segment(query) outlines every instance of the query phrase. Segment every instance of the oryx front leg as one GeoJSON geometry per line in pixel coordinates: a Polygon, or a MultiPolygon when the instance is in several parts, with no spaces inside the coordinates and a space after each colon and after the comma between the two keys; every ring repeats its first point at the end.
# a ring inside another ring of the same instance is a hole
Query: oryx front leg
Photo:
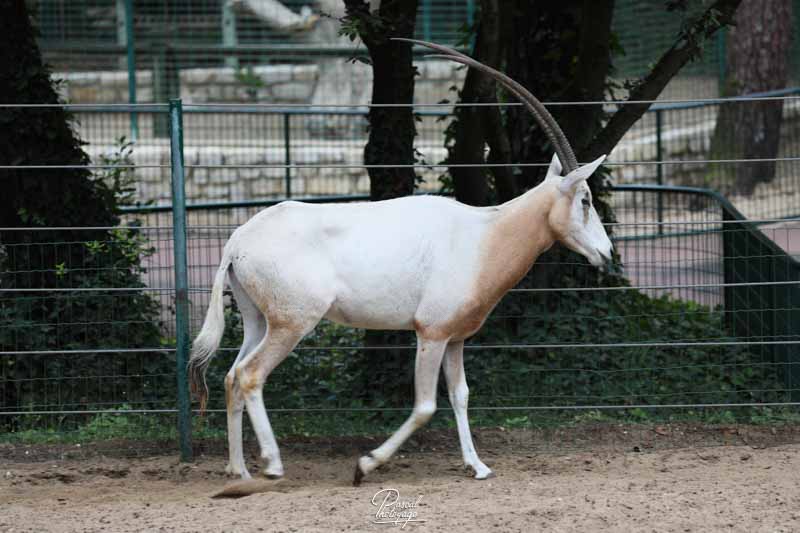
{"type": "Polygon", "coordinates": [[[475,449],[470,431],[467,411],[469,391],[466,380],[463,363],[463,340],[448,344],[445,354],[443,363],[450,401],[455,415],[464,464],[475,472],[475,479],[484,479],[494,476],[493,472],[480,460],[475,449]]]}
{"type": "Polygon", "coordinates": [[[282,362],[305,334],[308,329],[282,326],[274,326],[270,323],[267,335],[250,355],[244,358],[235,368],[237,384],[244,401],[261,450],[261,457],[265,464],[264,475],[270,478],[281,478],[284,472],[277,443],[263,401],[263,387],[269,374],[282,362]]]}
{"type": "Polygon", "coordinates": [[[392,436],[379,447],[359,459],[356,468],[354,480],[354,485],[358,485],[365,475],[389,460],[406,439],[417,429],[429,421],[436,409],[436,392],[439,370],[444,352],[447,345],[447,340],[431,340],[423,339],[418,333],[417,340],[417,352],[415,366],[415,402],[411,415],[392,436]]]}

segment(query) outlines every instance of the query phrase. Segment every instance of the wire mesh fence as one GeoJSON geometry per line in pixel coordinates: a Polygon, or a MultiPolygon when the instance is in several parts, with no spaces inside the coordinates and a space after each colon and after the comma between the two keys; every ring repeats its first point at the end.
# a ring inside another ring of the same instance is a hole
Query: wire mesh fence
{"type": "MultiPolygon", "coordinates": [[[[611,166],[620,177],[644,175],[635,185],[617,184],[610,196],[618,221],[608,225],[625,269],[626,283],[541,286],[534,281],[555,268],[578,280],[589,267],[582,262],[538,261],[529,277],[505,298],[465,351],[474,417],[478,423],[527,423],[540,413],[620,411],[645,419],[654,411],[684,414],[701,410],[728,413],[751,406],[796,414],[800,393],[800,221],[786,218],[795,204],[761,196],[751,212],[764,214],[757,220],[748,220],[722,196],[701,188],[670,185],[665,173],[661,184],[645,185],[662,165],[643,157],[615,157],[611,166]]],[[[116,159],[104,163],[141,173],[151,171],[165,181],[170,175],[189,193],[199,170],[230,172],[230,183],[243,180],[241,169],[255,170],[252,182],[276,180],[283,187],[263,196],[247,190],[241,203],[190,204],[201,196],[187,195],[185,273],[188,331],[182,331],[176,316],[179,304],[176,275],[175,213],[170,206],[146,206],[126,210],[121,226],[93,228],[0,228],[0,419],[7,450],[29,445],[32,454],[75,453],[88,444],[127,454],[177,449],[181,349],[178,338],[198,332],[223,245],[233,230],[265,206],[292,193],[317,201],[349,201],[359,196],[324,197],[339,190],[309,191],[296,185],[294,172],[356,169],[364,180],[367,172],[357,163],[294,163],[296,139],[274,145],[289,151],[292,160],[268,159],[260,143],[261,159],[247,163],[233,157],[246,139],[245,131],[274,118],[269,108],[250,114],[188,107],[182,172],[176,167],[174,129],[172,143],[137,141],[131,161],[116,159]],[[192,157],[205,141],[202,123],[187,118],[193,114],[236,125],[219,129],[221,160],[204,162],[192,157]],[[115,259],[127,254],[139,258],[122,266],[115,259]],[[135,157],[148,150],[160,151],[144,161],[135,157]]],[[[272,375],[264,394],[278,432],[307,434],[388,430],[404,415],[409,400],[414,339],[399,334],[390,344],[374,345],[362,331],[323,322],[272,375]],[[397,390],[370,387],[377,374],[391,375],[397,390]]],[[[222,380],[238,349],[242,329],[231,300],[221,353],[208,372],[213,394],[208,418],[194,418],[194,435],[200,443],[218,442],[224,435],[222,380]]],[[[119,108],[122,118],[135,110],[145,124],[167,115],[165,106],[119,108]]],[[[776,158],[780,170],[773,182],[790,188],[797,178],[788,156],[776,158]]],[[[351,179],[335,173],[325,176],[331,184],[351,179]]],[[[785,98],[784,114],[792,109],[793,100],[785,98]]],[[[91,151],[104,140],[99,132],[91,151]]],[[[56,175],[58,168],[35,169],[56,175]]],[[[678,165],[678,153],[668,159],[678,165]]]]}
{"type": "MultiPolygon", "coordinates": [[[[357,52],[347,39],[338,37],[339,20],[344,14],[344,3],[338,0],[305,1],[301,0],[217,0],[161,2],[146,0],[41,0],[36,3],[41,46],[47,61],[64,74],[72,102],[157,102],[180,96],[193,102],[308,102],[316,88],[304,82],[329,77],[339,87],[349,86],[348,80],[360,72],[358,65],[348,65],[345,60],[357,52]]],[[[640,78],[673,42],[688,15],[665,9],[662,1],[616,1],[612,28],[624,53],[614,58],[619,78],[640,78]]],[[[415,37],[454,46],[465,39],[467,27],[474,25],[476,4],[474,0],[420,0],[415,37]]],[[[691,66],[666,89],[671,96],[685,98],[718,96],[724,71],[726,38],[722,32],[707,48],[702,59],[691,66]]],[[[435,64],[442,77],[422,72],[422,80],[433,87],[420,101],[434,101],[451,96],[448,89],[454,80],[454,71],[435,64]]],[[[689,15],[700,5],[689,4],[689,15]]]]}
{"type": "MultiPolygon", "coordinates": [[[[724,193],[749,218],[777,218],[797,216],[800,203],[800,144],[798,137],[800,118],[800,89],[791,88],[734,99],[711,99],[692,102],[656,103],[626,134],[609,157],[613,176],[617,184],[642,183],[708,188],[724,193]],[[771,146],[761,150],[738,146],[738,138],[752,138],[757,132],[748,130],[746,117],[772,112],[771,146]]],[[[233,202],[319,196],[364,195],[370,191],[367,171],[362,162],[367,133],[367,106],[299,106],[191,104],[184,106],[185,124],[186,195],[190,202],[233,202]]],[[[136,146],[130,155],[137,181],[137,196],[143,202],[170,203],[168,124],[164,113],[153,112],[155,106],[120,107],[98,106],[72,106],[79,124],[78,130],[94,160],[113,156],[119,149],[121,136],[130,138],[132,115],[136,116],[138,135],[136,146]]],[[[453,116],[451,104],[417,106],[416,171],[421,179],[420,191],[435,192],[441,189],[440,176],[447,170],[443,163],[448,154],[443,135],[453,116]]],[[[554,111],[566,103],[550,103],[554,111]]],[[[567,103],[574,105],[602,105],[598,103],[567,103]]],[[[622,104],[605,104],[610,110],[622,104]]]]}

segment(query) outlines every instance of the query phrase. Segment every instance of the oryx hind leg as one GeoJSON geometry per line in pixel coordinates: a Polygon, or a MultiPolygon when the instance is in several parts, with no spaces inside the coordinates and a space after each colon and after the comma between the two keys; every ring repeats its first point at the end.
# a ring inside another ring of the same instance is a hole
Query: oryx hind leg
{"type": "Polygon", "coordinates": [[[263,399],[263,387],[269,375],[289,354],[303,337],[319,322],[322,314],[301,324],[293,323],[277,323],[270,320],[268,326],[268,335],[256,346],[257,347],[235,366],[235,374],[239,392],[245,403],[250,420],[260,446],[262,460],[265,464],[264,475],[270,478],[277,478],[283,476],[284,471],[277,443],[266,410],[263,399]]]}
{"type": "Polygon", "coordinates": [[[273,270],[275,263],[273,259],[255,257],[248,261],[241,260],[237,265],[237,274],[240,283],[267,321],[267,334],[259,340],[258,344],[237,363],[234,370],[235,390],[243,401],[260,447],[261,457],[265,465],[264,474],[268,477],[280,477],[284,472],[276,440],[263,402],[263,387],[272,371],[287,357],[301,339],[313,329],[327,312],[335,298],[329,278],[323,275],[322,266],[316,270],[316,276],[308,276],[301,266],[310,262],[304,258],[301,265],[287,261],[280,265],[280,277],[273,270]]]}
{"type": "Polygon", "coordinates": [[[244,399],[238,390],[235,371],[237,364],[256,348],[261,340],[265,338],[267,331],[267,323],[263,314],[254,304],[231,270],[229,274],[229,282],[236,302],[241,314],[244,332],[242,345],[236,358],[225,378],[225,383],[229,453],[229,462],[225,470],[227,474],[249,479],[250,475],[246,466],[243,449],[242,424],[244,405],[244,399]]]}

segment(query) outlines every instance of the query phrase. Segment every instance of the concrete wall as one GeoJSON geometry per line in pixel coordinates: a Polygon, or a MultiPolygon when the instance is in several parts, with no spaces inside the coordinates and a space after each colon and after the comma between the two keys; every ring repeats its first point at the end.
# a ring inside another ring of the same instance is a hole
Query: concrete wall
{"type": "MultiPolygon", "coordinates": [[[[180,71],[181,97],[188,103],[310,103],[319,82],[320,68],[317,64],[281,64],[277,65],[260,65],[239,70],[229,67],[184,69],[180,71]]],[[[61,91],[64,99],[71,103],[128,103],[128,79],[126,70],[109,71],[54,73],[54,78],[63,80],[61,91]]],[[[423,103],[436,102],[454,94],[448,89],[465,75],[456,62],[432,60],[417,62],[420,73],[416,85],[416,101],[423,103]]],[[[371,85],[371,68],[361,63],[346,63],[345,67],[334,73],[342,87],[351,79],[363,80],[371,85]]],[[[137,100],[143,104],[154,101],[152,70],[141,70],[136,72],[137,88],[137,100]]],[[[316,95],[315,101],[336,101],[335,95],[316,95]]],[[[335,83],[326,85],[330,91],[338,91],[335,83]]]]}
{"type": "MultiPolygon", "coordinates": [[[[286,188],[284,167],[243,168],[230,165],[282,165],[285,161],[282,127],[262,124],[264,131],[247,131],[253,126],[240,115],[188,115],[184,116],[185,142],[185,162],[187,166],[187,197],[191,202],[234,201],[284,196],[286,188]],[[191,168],[191,165],[229,165],[225,168],[191,168]]],[[[321,67],[316,64],[286,64],[257,66],[243,70],[226,67],[185,69],[180,72],[181,96],[185,103],[250,103],[309,104],[313,102],[341,102],[341,94],[333,95],[357,83],[368,89],[371,85],[371,68],[361,63],[348,63],[324,84],[319,82],[321,67]],[[315,94],[323,86],[330,94],[315,94]]],[[[310,117],[298,117],[293,120],[291,160],[293,164],[336,165],[361,165],[366,137],[363,121],[355,117],[325,117],[322,127],[310,117]]],[[[128,98],[127,71],[57,73],[53,76],[64,80],[61,90],[65,100],[72,103],[126,103],[128,98]]],[[[291,169],[292,195],[297,196],[369,193],[369,182],[364,168],[291,169]]],[[[415,96],[417,102],[432,103],[454,94],[448,89],[465,75],[457,63],[446,61],[419,61],[415,96]]],[[[104,114],[85,114],[80,116],[79,133],[89,143],[86,148],[92,158],[113,153],[114,139],[127,134],[127,119],[104,114]]],[[[139,118],[141,136],[133,151],[134,163],[142,165],[169,165],[168,140],[151,138],[153,115],[141,114],[139,118]]],[[[169,202],[169,170],[165,168],[141,168],[136,170],[138,194],[140,201],[169,202]]],[[[440,130],[445,126],[428,117],[425,126],[437,128],[417,143],[429,162],[440,162],[445,156],[440,130]]],[[[153,78],[150,70],[136,72],[138,102],[151,102],[153,98],[153,78]]],[[[420,170],[429,190],[437,189],[438,171],[420,170]]],[[[362,90],[362,100],[354,103],[367,103],[369,95],[362,90]]]]}
{"type": "MultiPolygon", "coordinates": [[[[286,190],[286,170],[283,166],[285,154],[283,145],[274,144],[269,146],[240,147],[219,145],[185,146],[186,194],[189,202],[232,201],[284,197],[286,190]],[[194,164],[207,168],[193,168],[194,164]]],[[[339,195],[369,194],[369,181],[366,168],[291,168],[292,196],[339,195]]],[[[140,168],[136,170],[138,198],[142,201],[152,201],[163,204],[170,204],[170,159],[168,142],[137,143],[132,155],[135,165],[162,165],[166,168],[140,168]]],[[[302,148],[292,152],[292,163],[300,165],[361,165],[363,160],[363,141],[326,141],[318,144],[305,144],[302,148]]],[[[418,169],[418,174],[427,181],[421,188],[425,190],[438,190],[438,170],[418,169]]],[[[419,146],[430,161],[440,161],[447,155],[442,146],[419,146]]],[[[94,161],[101,155],[110,155],[113,148],[89,144],[87,151],[94,161]]]]}

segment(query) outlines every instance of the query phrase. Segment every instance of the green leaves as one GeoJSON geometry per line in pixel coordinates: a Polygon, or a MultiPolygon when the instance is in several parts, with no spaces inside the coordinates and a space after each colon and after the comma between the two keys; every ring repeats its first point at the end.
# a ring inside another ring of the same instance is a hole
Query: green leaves
{"type": "Polygon", "coordinates": [[[783,388],[778,378],[776,365],[743,346],[693,346],[647,345],[654,343],[733,341],[725,328],[723,310],[661,296],[652,297],[632,289],[625,290],[552,293],[510,293],[501,303],[471,344],[572,345],[576,347],[475,350],[465,352],[467,372],[475,405],[493,405],[660,404],[779,400],[783,388]],[[642,346],[624,347],[612,345],[634,342],[642,346]]]}
{"type": "MultiPolygon", "coordinates": [[[[134,225],[106,230],[62,230],[27,232],[9,232],[4,238],[0,269],[4,285],[21,288],[97,289],[127,287],[132,291],[62,291],[50,293],[9,293],[0,298],[0,350],[14,352],[156,347],[161,344],[160,304],[147,293],[135,289],[143,287],[144,260],[154,252],[145,235],[134,225]]],[[[52,406],[65,409],[125,402],[161,402],[171,406],[175,398],[174,357],[160,353],[39,355],[30,353],[20,356],[0,356],[0,378],[6,383],[27,385],[5,387],[0,399],[0,407],[15,408],[40,404],[46,400],[52,406]]],[[[133,177],[129,168],[114,168],[79,181],[73,176],[65,176],[66,183],[84,192],[62,196],[56,201],[41,196],[48,186],[60,177],[43,182],[32,181],[24,197],[34,205],[23,205],[16,211],[20,221],[10,225],[50,225],[81,226],[92,220],[113,224],[115,220],[91,212],[98,207],[106,214],[131,201],[133,177]],[[40,201],[49,202],[45,221],[38,213],[40,201]],[[91,190],[91,201],[82,194],[91,190]]],[[[105,164],[119,166],[130,160],[131,144],[120,138],[118,153],[102,159],[105,164]]],[[[11,429],[19,429],[19,422],[9,419],[3,422],[11,429]]],[[[116,423],[122,419],[112,418],[109,423],[116,423]]]]}

